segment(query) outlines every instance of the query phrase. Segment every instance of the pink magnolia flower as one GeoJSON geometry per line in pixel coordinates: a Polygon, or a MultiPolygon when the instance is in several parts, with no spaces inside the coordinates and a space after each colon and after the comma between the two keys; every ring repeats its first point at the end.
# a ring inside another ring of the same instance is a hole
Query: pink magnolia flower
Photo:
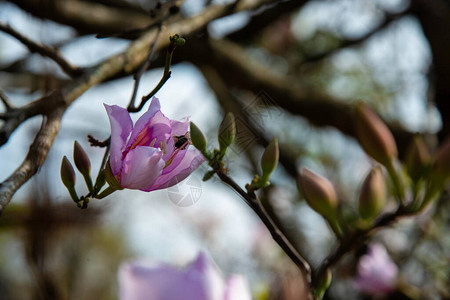
{"type": "Polygon", "coordinates": [[[120,267],[118,275],[119,281],[119,294],[121,300],[232,300],[251,300],[251,296],[247,282],[243,276],[239,275],[231,275],[225,283],[215,264],[204,253],[200,253],[196,260],[183,269],[179,269],[168,265],[154,263],[142,261],[137,261],[125,263],[120,267]]]}
{"type": "Polygon", "coordinates": [[[141,116],[133,127],[133,123],[126,109],[115,105],[105,105],[110,120],[111,128],[110,164],[113,175],[123,188],[135,189],[150,191],[166,188],[174,185],[184,179],[206,160],[197,149],[188,149],[188,139],[182,137],[189,131],[189,118],[180,121],[170,120],[161,112],[159,100],[154,96],[148,111],[141,116]]]}
{"type": "Polygon", "coordinates": [[[379,244],[373,244],[369,246],[368,253],[361,257],[358,266],[358,275],[356,279],[356,285],[364,293],[372,295],[378,295],[387,294],[393,291],[395,288],[398,271],[397,267],[391,259],[383,245],[379,244]]]}

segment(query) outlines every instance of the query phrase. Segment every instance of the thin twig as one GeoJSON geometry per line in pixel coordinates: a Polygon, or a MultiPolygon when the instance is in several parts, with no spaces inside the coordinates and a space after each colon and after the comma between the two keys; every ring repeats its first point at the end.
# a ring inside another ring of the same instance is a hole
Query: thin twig
{"type": "Polygon", "coordinates": [[[58,49],[39,43],[33,41],[20,33],[7,24],[1,23],[0,21],[0,30],[11,35],[25,45],[29,50],[31,52],[39,53],[40,55],[48,57],[57,63],[62,69],[66,73],[71,77],[75,77],[82,74],[82,69],[75,66],[68,62],[61,54],[58,49]]]}
{"type": "Polygon", "coordinates": [[[14,109],[14,107],[7,96],[4,93],[0,88],[0,98],[4,105],[6,109],[6,111],[10,111],[10,110],[14,109]]]}
{"type": "Polygon", "coordinates": [[[231,178],[226,174],[220,170],[216,170],[216,173],[220,179],[234,189],[245,201],[249,205],[262,221],[270,232],[273,238],[284,251],[299,268],[305,277],[309,286],[311,283],[311,269],[309,264],[306,259],[302,256],[273,221],[266,212],[258,197],[253,193],[247,193],[231,178]]]}
{"type": "Polygon", "coordinates": [[[170,37],[171,42],[167,49],[165,61],[165,65],[163,75],[159,82],[150,93],[142,97],[141,101],[138,107],[136,107],[129,105],[127,109],[130,112],[136,112],[140,111],[147,102],[150,99],[158,92],[171,76],[171,72],[170,69],[174,50],[179,46],[178,41],[182,39],[184,45],[184,39],[180,38],[178,34],[174,34],[176,35],[170,37]]]}
{"type": "Polygon", "coordinates": [[[142,75],[149,66],[153,57],[155,46],[157,43],[162,28],[162,24],[160,23],[157,29],[157,32],[155,37],[151,45],[149,53],[146,59],[142,64],[135,74],[134,77],[135,82],[131,98],[128,107],[128,111],[134,111],[135,109],[135,105],[134,107],[137,92],[142,75]]]}
{"type": "Polygon", "coordinates": [[[98,147],[102,148],[104,147],[108,147],[110,144],[111,137],[110,137],[103,141],[101,141],[95,138],[91,135],[88,135],[87,137],[89,142],[92,147],[98,147]]]}

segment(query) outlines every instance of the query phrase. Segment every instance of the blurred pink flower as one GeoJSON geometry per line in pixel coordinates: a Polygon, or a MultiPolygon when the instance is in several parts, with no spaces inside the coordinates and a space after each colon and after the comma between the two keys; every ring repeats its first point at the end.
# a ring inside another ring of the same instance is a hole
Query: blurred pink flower
{"type": "Polygon", "coordinates": [[[111,130],[110,165],[113,175],[123,188],[151,191],[172,186],[184,179],[206,160],[197,149],[188,149],[189,144],[177,145],[177,137],[183,136],[189,131],[189,118],[180,121],[170,120],[161,112],[159,100],[154,96],[148,110],[139,118],[134,126],[129,114],[126,109],[115,105],[105,105],[110,120],[111,130]]]}
{"type": "Polygon", "coordinates": [[[233,300],[251,300],[251,296],[246,279],[240,275],[231,275],[225,283],[215,264],[204,253],[200,253],[196,260],[183,269],[179,269],[169,265],[150,263],[152,262],[137,261],[124,263],[120,268],[118,276],[119,280],[119,294],[121,300],[233,300]]]}
{"type": "Polygon", "coordinates": [[[367,294],[374,295],[388,294],[395,289],[397,275],[398,273],[398,268],[391,259],[383,245],[379,244],[373,244],[369,246],[368,253],[361,257],[358,266],[358,274],[356,280],[356,284],[360,291],[367,294]]]}

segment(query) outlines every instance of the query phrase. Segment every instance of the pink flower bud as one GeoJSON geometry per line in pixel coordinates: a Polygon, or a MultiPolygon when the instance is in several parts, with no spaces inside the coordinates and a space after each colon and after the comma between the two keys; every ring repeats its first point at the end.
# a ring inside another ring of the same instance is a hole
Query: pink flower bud
{"type": "Polygon", "coordinates": [[[78,203],[79,199],[75,189],[76,176],[72,166],[70,162],[65,155],[62,160],[60,172],[61,178],[63,183],[66,187],[71,197],[74,202],[78,203]]]}
{"type": "Polygon", "coordinates": [[[393,135],[385,124],[367,104],[361,104],[357,107],[356,122],[356,132],[359,143],[366,153],[377,161],[386,166],[390,165],[392,158],[398,155],[397,147],[393,135]]]}
{"type": "Polygon", "coordinates": [[[305,168],[301,172],[299,177],[298,184],[300,190],[309,206],[318,213],[323,216],[327,219],[335,219],[338,202],[337,196],[334,188],[330,181],[324,177],[320,176],[305,168]]]}
{"type": "Polygon", "coordinates": [[[367,219],[371,219],[375,217],[379,214],[383,207],[385,203],[386,195],[386,187],[384,178],[380,167],[374,167],[370,172],[366,178],[361,188],[359,199],[359,212],[362,218],[367,219]]]}
{"type": "Polygon", "coordinates": [[[76,180],[76,176],[73,168],[72,165],[65,155],[62,160],[60,172],[61,178],[64,185],[69,189],[73,189],[75,185],[76,180]]]}
{"type": "Polygon", "coordinates": [[[88,156],[80,144],[76,141],[74,143],[74,161],[77,168],[84,176],[90,176],[91,164],[88,156]]]}

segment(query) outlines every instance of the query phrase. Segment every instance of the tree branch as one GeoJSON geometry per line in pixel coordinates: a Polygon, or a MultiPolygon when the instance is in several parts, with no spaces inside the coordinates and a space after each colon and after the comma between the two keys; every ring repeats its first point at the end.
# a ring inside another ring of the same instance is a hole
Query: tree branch
{"type": "Polygon", "coordinates": [[[227,184],[239,194],[258,216],[264,224],[271,234],[273,238],[283,250],[298,267],[301,271],[309,286],[311,283],[311,269],[309,264],[291,243],[282,232],[270,218],[258,198],[254,193],[247,193],[231,178],[223,172],[216,170],[216,173],[221,180],[227,184]]]}
{"type": "Polygon", "coordinates": [[[119,8],[109,7],[101,4],[77,0],[58,0],[54,1],[44,0],[7,0],[17,5],[24,10],[40,18],[47,19],[63,24],[71,26],[80,32],[89,34],[96,33],[112,34],[127,28],[137,28],[144,27],[152,22],[149,15],[144,13],[138,13],[134,10],[130,10],[125,8],[119,8]]]}
{"type": "Polygon", "coordinates": [[[29,50],[31,52],[39,53],[40,55],[48,57],[57,63],[62,69],[67,74],[72,77],[75,77],[82,74],[82,69],[72,65],[66,60],[56,48],[50,47],[46,45],[35,42],[18,32],[10,26],[6,24],[0,22],[0,30],[11,35],[25,45],[29,50]]]}
{"type": "Polygon", "coordinates": [[[345,48],[351,47],[362,43],[366,41],[372,37],[376,34],[385,29],[395,21],[404,16],[409,12],[405,11],[400,13],[394,14],[390,14],[386,13],[383,21],[378,24],[375,28],[358,38],[354,39],[345,39],[341,41],[337,47],[321,53],[310,55],[306,54],[301,64],[313,63],[319,61],[332,55],[345,48]]]}
{"type": "MultiPolygon", "coordinates": [[[[29,150],[23,162],[7,179],[0,184],[0,214],[9,203],[14,193],[37,172],[44,162],[58,132],[60,127],[60,123],[64,109],[61,107],[54,110],[43,119],[41,127],[29,149],[29,150]]],[[[63,97],[62,94],[58,94],[57,97],[63,97]]]]}
{"type": "MultiPolygon", "coordinates": [[[[352,101],[339,101],[325,93],[311,89],[302,85],[297,78],[277,74],[260,63],[256,62],[238,45],[225,40],[200,40],[194,43],[190,43],[183,53],[185,59],[197,65],[201,65],[203,61],[208,61],[219,71],[229,86],[234,86],[253,91],[256,94],[263,91],[269,95],[276,105],[294,114],[304,117],[314,125],[321,127],[326,126],[334,127],[343,133],[352,137],[356,137],[355,126],[355,109],[347,103],[352,101]]],[[[391,124],[389,126],[396,139],[400,152],[404,152],[412,137],[411,133],[391,124]]]]}
{"type": "MultiPolygon", "coordinates": [[[[224,80],[216,69],[208,65],[203,65],[199,67],[203,74],[209,85],[216,95],[218,101],[225,112],[233,112],[236,118],[242,121],[241,125],[245,126],[250,133],[256,135],[256,142],[264,147],[268,146],[271,139],[264,134],[263,129],[252,122],[241,105],[230,92],[230,88],[226,85],[224,80]]],[[[280,146],[279,160],[285,169],[293,178],[297,178],[296,158],[291,155],[281,147],[280,146]]]]}
{"type": "Polygon", "coordinates": [[[289,0],[287,1],[279,1],[274,4],[270,6],[262,12],[258,14],[252,16],[251,21],[242,28],[236,31],[229,34],[226,38],[235,42],[243,42],[247,41],[263,30],[273,22],[280,18],[282,16],[286,14],[290,14],[297,9],[301,8],[305,4],[311,0],[289,0]]]}

